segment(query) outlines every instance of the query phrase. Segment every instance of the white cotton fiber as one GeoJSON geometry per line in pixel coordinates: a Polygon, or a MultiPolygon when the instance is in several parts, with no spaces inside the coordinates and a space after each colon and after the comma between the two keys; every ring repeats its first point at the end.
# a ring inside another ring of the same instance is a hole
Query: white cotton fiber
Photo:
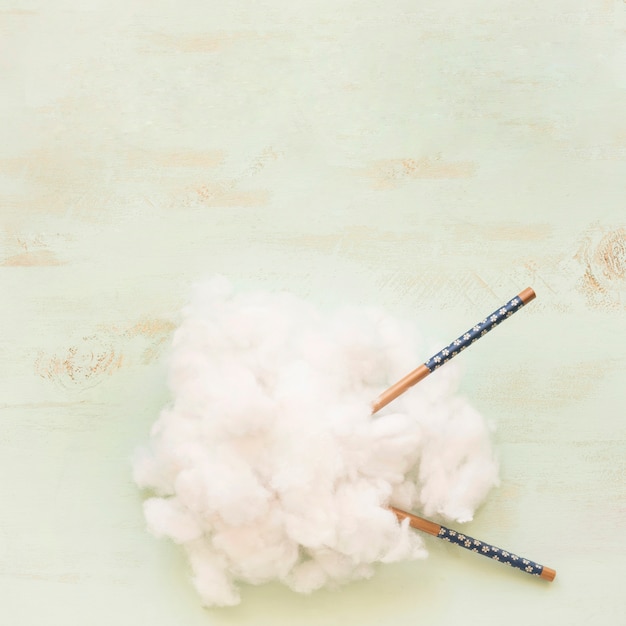
{"type": "Polygon", "coordinates": [[[427,555],[420,535],[398,521],[386,507],[391,504],[429,516],[467,521],[498,478],[485,420],[455,393],[458,374],[455,362],[447,365],[372,417],[370,404],[383,390],[430,357],[412,325],[400,322],[379,310],[350,308],[329,315],[288,294],[236,293],[224,278],[199,286],[173,339],[169,370],[172,401],[153,426],[149,445],[138,453],[133,467],[136,484],[153,492],[143,505],[149,530],[185,546],[196,587],[206,605],[234,605],[240,601],[237,581],[260,584],[277,579],[300,593],[371,576],[374,563],[422,558],[427,555]]]}

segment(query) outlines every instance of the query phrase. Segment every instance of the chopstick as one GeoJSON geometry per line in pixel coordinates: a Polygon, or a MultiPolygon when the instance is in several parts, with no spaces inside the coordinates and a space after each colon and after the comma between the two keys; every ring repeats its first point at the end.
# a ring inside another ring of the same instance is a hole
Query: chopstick
{"type": "Polygon", "coordinates": [[[556,575],[556,571],[550,568],[497,547],[462,533],[396,508],[390,506],[389,508],[396,516],[400,522],[405,519],[409,518],[409,524],[414,528],[420,530],[438,538],[455,544],[476,553],[518,569],[526,573],[537,576],[548,581],[553,581],[556,575]]]}
{"type": "Polygon", "coordinates": [[[373,413],[378,411],[437,369],[464,350],[536,297],[534,290],[529,287],[524,290],[455,340],[407,375],[379,395],[373,404],[373,413]]]}
{"type": "MultiPolygon", "coordinates": [[[[428,360],[381,394],[373,404],[372,413],[375,413],[469,346],[536,297],[535,292],[529,287],[523,291],[428,360]]],[[[407,518],[412,527],[481,555],[487,557],[548,581],[553,581],[556,575],[555,570],[449,528],[397,508],[390,506],[389,508],[396,516],[400,522],[407,518]]]]}

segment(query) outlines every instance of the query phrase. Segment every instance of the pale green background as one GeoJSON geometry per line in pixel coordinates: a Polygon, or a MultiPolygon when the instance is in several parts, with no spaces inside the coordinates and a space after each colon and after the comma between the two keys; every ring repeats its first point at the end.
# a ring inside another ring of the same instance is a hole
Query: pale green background
{"type": "Polygon", "coordinates": [[[163,626],[450,624],[613,624],[626,623],[625,356],[626,336],[626,4],[620,0],[266,1],[2,0],[0,12],[0,245],[0,623],[12,626],[163,626]],[[559,577],[551,585],[427,538],[432,556],[425,562],[380,567],[374,579],[303,598],[278,586],[246,588],[239,608],[204,611],[188,580],[186,564],[176,547],[145,533],[139,494],[130,480],[130,457],[167,400],[162,357],[192,281],[217,272],[228,274],[240,288],[284,288],[326,306],[373,302],[419,322],[434,336],[446,342],[529,284],[539,299],[460,358],[466,371],[463,390],[497,429],[495,441],[502,463],[502,481],[466,531],[557,568],[559,577]]]}

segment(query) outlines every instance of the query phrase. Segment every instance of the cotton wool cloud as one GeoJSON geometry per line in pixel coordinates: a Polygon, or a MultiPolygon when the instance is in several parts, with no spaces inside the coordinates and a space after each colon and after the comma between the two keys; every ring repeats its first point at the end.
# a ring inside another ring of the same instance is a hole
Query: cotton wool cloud
{"type": "Polygon", "coordinates": [[[238,293],[226,279],[219,277],[197,287],[175,333],[169,359],[170,404],[164,408],[152,428],[150,438],[134,459],[134,480],[148,494],[143,507],[150,532],[180,544],[188,556],[194,585],[205,606],[226,606],[240,603],[240,583],[261,584],[276,580],[303,594],[373,576],[376,564],[425,558],[427,554],[421,535],[396,519],[388,505],[447,520],[468,521],[497,479],[497,468],[486,422],[458,392],[459,367],[452,362],[373,416],[370,405],[379,393],[425,360],[438,346],[428,343],[415,327],[376,308],[353,307],[327,312],[286,293],[238,293]]]}

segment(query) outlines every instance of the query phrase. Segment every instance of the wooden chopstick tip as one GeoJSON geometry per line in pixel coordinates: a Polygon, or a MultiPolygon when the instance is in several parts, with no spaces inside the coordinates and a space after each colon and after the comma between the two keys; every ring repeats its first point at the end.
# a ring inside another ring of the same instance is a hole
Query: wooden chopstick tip
{"type": "Polygon", "coordinates": [[[518,296],[524,305],[536,298],[536,292],[530,287],[525,288],[518,296]]]}
{"type": "Polygon", "coordinates": [[[556,575],[556,571],[548,567],[544,566],[540,575],[541,578],[551,582],[555,579],[556,575]]]}
{"type": "Polygon", "coordinates": [[[392,506],[388,506],[389,510],[395,514],[399,522],[401,522],[405,519],[409,519],[409,525],[414,528],[421,531],[434,536],[438,536],[442,526],[429,520],[424,519],[392,506]]]}

